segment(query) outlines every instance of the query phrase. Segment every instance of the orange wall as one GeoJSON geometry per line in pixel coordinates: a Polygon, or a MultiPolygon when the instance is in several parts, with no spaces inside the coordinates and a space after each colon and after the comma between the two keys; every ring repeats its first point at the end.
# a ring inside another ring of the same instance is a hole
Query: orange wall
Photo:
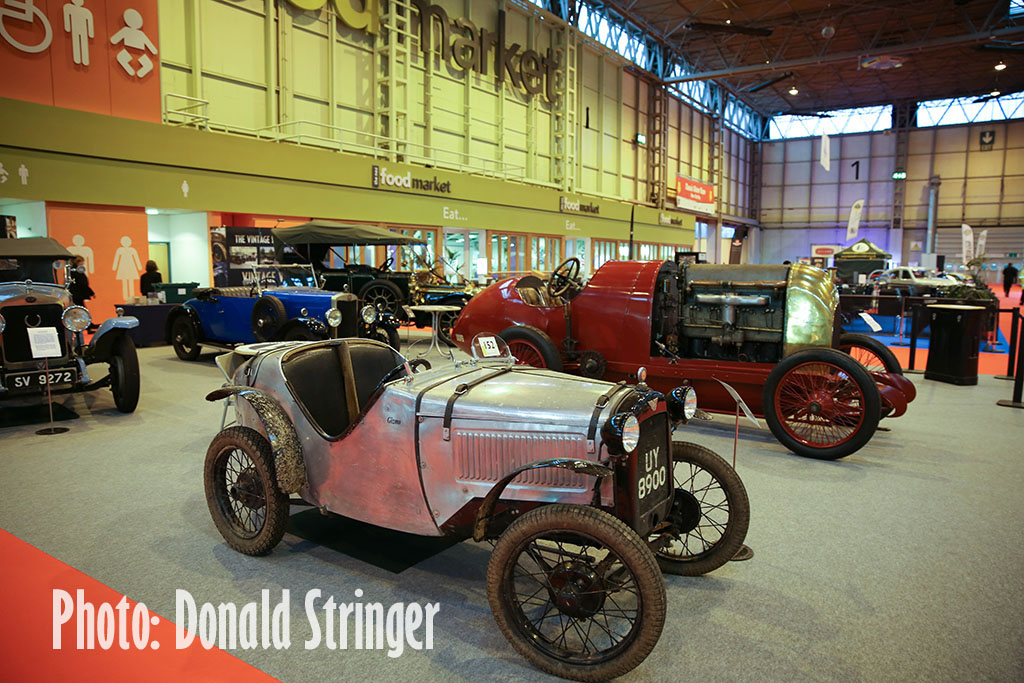
{"type": "Polygon", "coordinates": [[[134,276],[127,281],[131,296],[139,296],[139,277],[148,258],[148,220],[143,208],[102,206],[46,202],[47,234],[76,254],[82,246],[92,250],[92,270],[88,274],[90,285],[97,295],[86,303],[96,324],[115,315],[114,308],[125,301],[123,280],[117,277],[128,278],[134,271],[134,276]],[[137,270],[131,249],[137,254],[139,266],[137,270]],[[130,240],[130,245],[123,247],[123,238],[130,240]],[[115,257],[118,261],[115,271],[115,257]]]}
{"type": "MultiPolygon", "coordinates": [[[[65,0],[34,0],[32,6],[45,16],[33,12],[31,23],[6,14],[2,19],[11,41],[0,34],[0,96],[111,115],[159,122],[161,118],[157,0],[85,0],[81,6],[91,14],[93,38],[84,33],[86,51],[80,51],[79,63],[75,63],[73,31],[65,29],[65,6],[75,7],[65,0]],[[146,47],[136,47],[137,42],[129,37],[127,46],[123,37],[114,45],[110,39],[126,27],[125,11],[135,9],[143,22],[139,28],[156,50],[156,54],[146,47]],[[14,46],[11,39],[29,50],[45,45],[47,23],[50,28],[50,44],[39,52],[27,52],[14,46]],[[144,53],[152,64],[148,73],[139,78],[140,58],[144,53]],[[124,49],[128,54],[127,64],[136,74],[129,74],[116,59],[124,49]]],[[[70,23],[66,26],[87,28],[86,23],[70,23]]]]}

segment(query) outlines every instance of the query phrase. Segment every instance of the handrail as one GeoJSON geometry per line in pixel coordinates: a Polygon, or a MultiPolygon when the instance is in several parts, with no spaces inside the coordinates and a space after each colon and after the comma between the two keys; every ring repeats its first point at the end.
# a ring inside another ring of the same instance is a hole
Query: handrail
{"type": "Polygon", "coordinates": [[[163,122],[170,125],[195,125],[209,131],[210,118],[208,114],[209,100],[173,93],[166,93],[164,97],[163,116],[163,122]],[[171,109],[170,98],[188,101],[193,103],[171,109]],[[172,114],[182,117],[182,121],[171,121],[172,114]],[[201,113],[193,113],[193,109],[199,109],[201,113]]]}

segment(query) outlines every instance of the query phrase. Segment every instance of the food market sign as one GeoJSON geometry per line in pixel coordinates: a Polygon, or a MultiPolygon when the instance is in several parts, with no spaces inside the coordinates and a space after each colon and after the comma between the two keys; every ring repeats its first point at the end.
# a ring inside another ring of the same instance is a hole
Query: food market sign
{"type": "MultiPolygon", "coordinates": [[[[427,60],[436,50],[448,66],[467,73],[473,71],[485,76],[492,70],[497,83],[504,83],[507,77],[513,87],[530,95],[541,93],[551,102],[558,100],[555,84],[558,67],[558,59],[553,49],[548,48],[543,55],[531,49],[523,50],[519,43],[506,45],[506,13],[499,10],[497,26],[494,31],[478,27],[466,17],[451,19],[443,7],[430,4],[425,0],[411,0],[419,15],[418,37],[420,46],[427,60]]],[[[332,5],[342,22],[355,29],[362,29],[375,35],[380,33],[379,13],[381,0],[363,0],[361,11],[354,10],[352,0],[331,0],[332,5]]],[[[328,0],[288,0],[295,6],[301,9],[317,11],[326,5],[328,0]]]]}
{"type": "Polygon", "coordinates": [[[710,214],[714,213],[714,187],[684,176],[676,175],[676,204],[678,208],[710,214]]]}

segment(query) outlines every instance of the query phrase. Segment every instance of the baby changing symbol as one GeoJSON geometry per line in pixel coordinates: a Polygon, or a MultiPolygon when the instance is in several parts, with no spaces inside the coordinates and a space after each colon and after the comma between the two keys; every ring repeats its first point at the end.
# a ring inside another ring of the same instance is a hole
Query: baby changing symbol
{"type": "Polygon", "coordinates": [[[142,30],[143,19],[140,13],[134,9],[126,9],[122,17],[126,25],[116,32],[110,39],[113,46],[122,43],[124,46],[117,55],[117,61],[129,75],[144,78],[153,68],[153,63],[146,53],[147,50],[155,56],[158,50],[142,30]],[[138,58],[139,66],[137,70],[133,67],[134,54],[129,49],[140,51],[138,58]]]}

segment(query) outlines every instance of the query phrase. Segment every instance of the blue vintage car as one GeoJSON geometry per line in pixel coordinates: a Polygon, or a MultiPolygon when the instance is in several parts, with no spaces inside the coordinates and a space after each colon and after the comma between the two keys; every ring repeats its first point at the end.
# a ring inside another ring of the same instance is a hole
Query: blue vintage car
{"type": "Polygon", "coordinates": [[[397,349],[400,343],[397,331],[398,323],[394,316],[370,306],[358,307],[357,296],[347,292],[329,292],[314,287],[316,277],[306,268],[294,266],[259,266],[254,268],[248,285],[195,289],[193,298],[171,310],[166,322],[165,337],[181,360],[196,360],[203,345],[227,350],[241,344],[270,341],[318,340],[339,337],[364,337],[384,342],[397,349]]]}

